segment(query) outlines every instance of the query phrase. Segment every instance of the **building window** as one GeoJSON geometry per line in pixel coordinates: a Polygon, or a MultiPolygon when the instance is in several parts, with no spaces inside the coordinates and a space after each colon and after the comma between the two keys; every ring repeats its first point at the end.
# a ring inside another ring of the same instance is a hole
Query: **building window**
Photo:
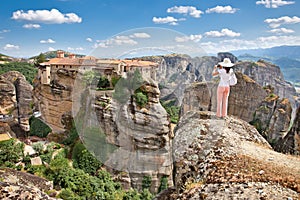
{"type": "Polygon", "coordinates": [[[65,65],[63,65],[63,68],[65,68],[65,65]]]}
{"type": "Polygon", "coordinates": [[[72,68],[71,64],[70,67],[71,68],[72,68]]]}
{"type": "Polygon", "coordinates": [[[56,68],[58,68],[58,65],[56,65],[56,68]]]}

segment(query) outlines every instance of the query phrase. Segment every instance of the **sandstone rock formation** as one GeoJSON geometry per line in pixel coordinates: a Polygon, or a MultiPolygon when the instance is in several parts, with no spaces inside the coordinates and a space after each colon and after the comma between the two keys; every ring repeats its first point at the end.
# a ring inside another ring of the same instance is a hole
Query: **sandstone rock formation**
{"type": "Polygon", "coordinates": [[[296,91],[292,84],[284,80],[283,74],[282,73],[279,67],[271,63],[261,60],[260,60],[256,62],[238,62],[234,67],[235,71],[239,71],[248,76],[252,79],[256,81],[259,85],[264,86],[272,86],[274,89],[274,93],[280,97],[281,98],[287,98],[291,101],[294,101],[294,96],[296,95],[296,91]]]}
{"type": "Polygon", "coordinates": [[[224,120],[215,119],[215,114],[204,111],[191,111],[182,116],[176,128],[173,144],[174,173],[175,188],[161,194],[156,197],[156,199],[231,199],[298,199],[300,192],[300,179],[299,175],[300,169],[300,158],[289,156],[273,151],[270,146],[256,130],[256,129],[244,121],[234,117],[228,117],[224,120]]]}
{"type": "Polygon", "coordinates": [[[66,68],[62,70],[60,70],[51,75],[55,78],[50,85],[44,85],[37,81],[35,86],[34,91],[35,102],[42,115],[42,119],[49,125],[54,132],[64,132],[65,128],[63,116],[68,117],[65,115],[71,115],[72,107],[72,93],[74,86],[75,76],[73,72],[69,72],[66,68]]]}
{"type": "Polygon", "coordinates": [[[0,171],[0,175],[1,179],[0,184],[0,198],[4,200],[12,199],[17,200],[24,200],[22,199],[31,200],[37,200],[41,199],[46,200],[53,200],[57,198],[52,198],[48,196],[45,192],[50,190],[53,189],[53,183],[46,180],[42,178],[29,174],[22,172],[17,171],[10,169],[5,169],[0,171]]]}
{"type": "Polygon", "coordinates": [[[137,103],[136,99],[129,95],[122,95],[123,100],[123,104],[106,92],[98,91],[100,92],[90,90],[88,95],[86,95],[86,104],[82,105],[83,109],[78,111],[77,115],[79,118],[75,117],[76,125],[80,126],[80,122],[76,119],[88,119],[82,123],[82,127],[77,127],[81,138],[88,149],[99,159],[104,163],[107,169],[118,174],[122,173],[122,177],[119,177],[125,188],[132,187],[138,189],[142,189],[142,182],[145,177],[150,176],[152,180],[151,191],[156,192],[160,185],[162,177],[167,177],[169,185],[173,185],[172,178],[172,173],[173,167],[171,151],[172,146],[171,143],[172,136],[170,128],[170,121],[166,112],[159,102],[159,96],[160,94],[157,83],[150,79],[148,79],[141,85],[140,90],[147,94],[148,100],[147,104],[141,108],[137,103]],[[83,117],[81,116],[88,114],[88,116],[83,117]],[[94,97],[95,99],[89,98],[94,97]]]}
{"type": "Polygon", "coordinates": [[[287,153],[293,154],[300,155],[300,108],[298,108],[296,114],[296,116],[294,120],[293,125],[289,132],[282,138],[278,141],[274,148],[278,151],[282,152],[287,153]]]}
{"type": "Polygon", "coordinates": [[[14,71],[10,71],[0,76],[1,91],[0,92],[0,115],[10,115],[12,120],[8,120],[10,125],[15,132],[16,129],[16,134],[20,136],[24,135],[24,131],[25,132],[29,131],[29,119],[32,113],[32,109],[33,101],[32,93],[33,87],[27,82],[25,77],[19,72],[14,71]],[[21,129],[18,132],[17,129],[21,129]]]}
{"type": "MultiPolygon", "coordinates": [[[[256,108],[258,108],[267,95],[266,91],[254,81],[245,75],[240,73],[236,73],[238,83],[230,88],[230,91],[228,107],[228,114],[236,116],[248,122],[252,121],[254,112],[256,108]]],[[[201,82],[191,84],[191,86],[186,89],[183,100],[180,113],[182,116],[189,111],[193,110],[196,111],[212,111],[216,112],[217,98],[217,91],[218,81],[212,82],[201,82]]]]}

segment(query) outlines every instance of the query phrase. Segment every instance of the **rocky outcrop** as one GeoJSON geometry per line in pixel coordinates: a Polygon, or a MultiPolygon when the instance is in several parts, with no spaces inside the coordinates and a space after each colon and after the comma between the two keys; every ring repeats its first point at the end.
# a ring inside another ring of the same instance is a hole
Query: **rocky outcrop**
{"type": "Polygon", "coordinates": [[[173,142],[174,171],[175,189],[171,188],[166,196],[159,195],[156,199],[243,199],[297,199],[300,193],[299,168],[300,160],[296,157],[288,156],[273,151],[270,146],[263,137],[259,134],[255,128],[244,121],[234,117],[228,117],[223,120],[215,119],[215,114],[210,112],[200,111],[196,112],[190,111],[181,118],[175,130],[175,136],[173,142]]]}
{"type": "MultiPolygon", "coordinates": [[[[230,91],[228,107],[228,114],[236,116],[248,122],[252,121],[254,112],[260,105],[261,103],[267,95],[266,91],[254,81],[245,75],[240,73],[236,73],[238,83],[230,88],[230,91]]],[[[197,111],[212,111],[216,112],[217,98],[217,91],[218,81],[212,82],[206,82],[194,83],[186,89],[183,100],[180,113],[181,116],[185,115],[187,112],[192,110],[197,111]]]]}
{"type": "Polygon", "coordinates": [[[261,60],[260,60],[256,62],[238,62],[234,67],[235,71],[239,71],[248,76],[252,79],[256,81],[259,85],[263,86],[270,86],[274,88],[274,93],[280,97],[281,98],[287,98],[291,101],[294,101],[294,96],[296,96],[296,91],[292,84],[284,80],[284,78],[279,66],[277,66],[271,63],[261,60]]]}
{"type": "Polygon", "coordinates": [[[273,145],[277,144],[281,138],[285,137],[289,129],[290,125],[292,112],[292,108],[290,102],[287,98],[281,99],[276,95],[272,93],[268,93],[270,94],[264,99],[259,107],[255,111],[252,123],[263,136],[273,145]]]}
{"type": "Polygon", "coordinates": [[[81,123],[83,127],[76,127],[87,148],[96,155],[96,157],[102,161],[108,170],[118,175],[118,179],[122,182],[125,188],[133,187],[140,190],[142,187],[142,183],[145,177],[151,177],[151,184],[150,191],[157,192],[163,177],[167,177],[169,186],[173,184],[172,179],[172,173],[173,167],[171,151],[172,146],[171,143],[172,135],[170,127],[170,120],[167,113],[160,103],[159,98],[160,93],[157,83],[148,78],[141,86],[140,91],[147,95],[148,102],[143,106],[140,106],[137,101],[133,96],[124,94],[121,99],[111,98],[112,95],[106,92],[90,90],[87,95],[77,95],[86,97],[86,104],[82,105],[83,109],[78,111],[75,118],[76,124],[80,126],[80,119],[89,119],[81,123]],[[93,129],[93,133],[86,130],[93,129]],[[88,116],[83,117],[81,116],[88,114],[88,116]],[[94,96],[95,99],[89,98],[94,96]]]}
{"type": "Polygon", "coordinates": [[[298,108],[296,114],[292,127],[288,133],[282,138],[280,138],[280,139],[274,147],[276,150],[281,152],[293,154],[300,155],[300,108],[298,108]]]}
{"type": "Polygon", "coordinates": [[[38,109],[42,114],[41,118],[49,125],[54,132],[63,133],[66,129],[64,119],[65,118],[71,117],[72,105],[72,92],[74,88],[74,84],[75,78],[74,72],[70,72],[66,69],[56,71],[52,75],[53,79],[50,85],[44,85],[37,81],[36,82],[34,90],[35,103],[37,104],[38,109]]]}
{"type": "Polygon", "coordinates": [[[20,136],[24,135],[24,131],[25,132],[29,131],[29,119],[32,113],[33,97],[32,91],[33,87],[27,82],[25,77],[19,72],[14,71],[10,71],[0,76],[1,91],[0,92],[0,115],[7,115],[11,116],[10,125],[15,129],[19,129],[16,134],[20,136]],[[19,126],[18,128],[15,126],[19,126]]]}
{"type": "Polygon", "coordinates": [[[49,191],[49,190],[53,189],[53,183],[39,177],[23,172],[16,171],[11,169],[4,169],[0,171],[1,182],[0,180],[0,198],[3,199],[8,199],[21,200],[25,199],[32,200],[38,199],[53,200],[57,198],[52,198],[48,196],[45,192],[49,191]]]}

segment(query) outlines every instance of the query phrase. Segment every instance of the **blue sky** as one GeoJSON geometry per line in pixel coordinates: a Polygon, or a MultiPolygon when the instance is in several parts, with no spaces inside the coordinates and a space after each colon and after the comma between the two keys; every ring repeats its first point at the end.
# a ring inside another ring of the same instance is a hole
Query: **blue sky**
{"type": "Polygon", "coordinates": [[[17,57],[30,57],[46,51],[62,49],[71,52],[83,54],[95,54],[95,52],[102,52],[97,56],[117,56],[123,54],[132,54],[140,49],[151,49],[155,48],[164,51],[174,52],[186,49],[182,52],[197,56],[202,51],[212,54],[223,51],[228,51],[240,49],[265,48],[282,45],[300,45],[300,2],[285,0],[226,0],[222,1],[206,0],[81,0],[2,0],[0,10],[0,53],[17,57]],[[194,50],[199,47],[201,51],[194,50]]]}

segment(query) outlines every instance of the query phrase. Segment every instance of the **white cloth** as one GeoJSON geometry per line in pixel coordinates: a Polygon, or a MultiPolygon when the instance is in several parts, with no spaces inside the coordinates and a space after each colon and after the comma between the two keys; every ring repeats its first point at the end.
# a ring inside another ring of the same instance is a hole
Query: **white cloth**
{"type": "Polygon", "coordinates": [[[225,69],[218,69],[219,74],[220,78],[219,86],[230,86],[229,83],[229,81],[233,72],[232,68],[231,70],[230,68],[229,74],[228,72],[227,74],[225,69]]]}

